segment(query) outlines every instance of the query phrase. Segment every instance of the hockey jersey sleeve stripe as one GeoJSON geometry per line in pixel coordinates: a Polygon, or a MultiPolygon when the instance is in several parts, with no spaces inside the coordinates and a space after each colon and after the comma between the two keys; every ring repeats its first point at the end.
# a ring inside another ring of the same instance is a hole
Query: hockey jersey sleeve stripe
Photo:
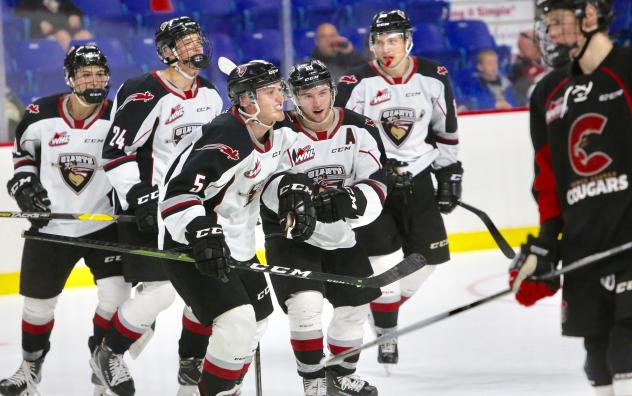
{"type": "Polygon", "coordinates": [[[540,224],[550,219],[561,215],[561,210],[557,192],[557,187],[552,167],[550,155],[550,147],[547,143],[537,151],[535,155],[535,160],[537,167],[533,187],[537,202],[540,214],[540,224]]]}
{"type": "Polygon", "coordinates": [[[609,75],[619,86],[622,90],[626,99],[630,112],[632,113],[632,98],[626,86],[618,75],[613,71],[607,67],[603,66],[599,69],[601,70],[605,73],[609,75]]]}
{"type": "Polygon", "coordinates": [[[441,136],[440,134],[435,134],[435,140],[440,143],[448,145],[455,145],[459,144],[459,140],[458,137],[454,138],[446,137],[445,135],[441,136]]]}
{"type": "Polygon", "coordinates": [[[161,215],[163,219],[164,219],[171,215],[187,209],[193,206],[198,205],[203,205],[199,198],[187,199],[184,201],[182,201],[183,196],[179,196],[172,199],[165,201],[161,204],[161,215]],[[175,203],[174,201],[180,201],[175,203]]]}
{"type": "Polygon", "coordinates": [[[16,171],[19,167],[28,166],[37,166],[37,162],[31,159],[22,159],[15,162],[14,163],[14,169],[16,169],[16,171]]]}
{"type": "Polygon", "coordinates": [[[365,184],[369,186],[374,189],[380,199],[381,202],[384,203],[386,196],[386,188],[383,184],[378,182],[374,180],[370,180],[366,179],[365,180],[361,180],[355,183],[354,184],[354,185],[361,184],[365,184]]]}
{"type": "Polygon", "coordinates": [[[103,165],[104,170],[107,172],[123,164],[128,162],[135,161],[136,159],[136,154],[132,154],[127,156],[117,158],[103,165]]]}
{"type": "Polygon", "coordinates": [[[378,167],[378,169],[381,169],[382,167],[382,165],[378,159],[369,151],[363,150],[359,150],[360,153],[368,154],[376,163],[378,167]]]}

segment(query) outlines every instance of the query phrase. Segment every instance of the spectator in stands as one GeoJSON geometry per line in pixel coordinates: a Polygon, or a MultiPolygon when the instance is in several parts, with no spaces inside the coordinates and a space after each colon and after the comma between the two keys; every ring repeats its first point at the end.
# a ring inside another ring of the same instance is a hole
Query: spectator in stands
{"type": "Polygon", "coordinates": [[[82,25],[82,11],[70,0],[21,0],[16,7],[16,14],[29,19],[31,23],[31,38],[45,38],[56,39],[64,50],[67,51],[72,40],[84,40],[92,38],[91,33],[86,30],[82,25]]]}
{"type": "Polygon", "coordinates": [[[327,23],[323,23],[318,26],[316,33],[316,46],[313,51],[311,57],[321,61],[326,65],[330,72],[334,81],[335,81],[349,69],[362,64],[366,62],[365,57],[359,52],[355,50],[351,42],[346,38],[339,35],[337,29],[333,24],[327,23]]]}
{"type": "Polygon", "coordinates": [[[508,78],[499,73],[499,65],[497,53],[492,49],[485,49],[478,52],[476,58],[476,70],[474,74],[474,78],[464,87],[462,87],[468,102],[465,106],[470,110],[493,109],[508,109],[524,105],[525,101],[519,100],[512,84],[508,78]]]}
{"type": "Polygon", "coordinates": [[[521,33],[518,39],[517,44],[519,52],[512,66],[511,73],[509,77],[513,84],[519,98],[527,101],[530,96],[533,87],[537,81],[546,74],[547,68],[542,60],[542,57],[539,46],[535,41],[532,30],[521,33]]]}
{"type": "MultiPolygon", "coordinates": [[[[11,141],[15,138],[15,133],[17,126],[21,120],[25,110],[24,106],[20,100],[12,90],[7,86],[5,89],[5,104],[4,108],[6,121],[8,128],[8,140],[11,141]]],[[[1,136],[2,140],[7,139],[7,136],[1,136]]]]}

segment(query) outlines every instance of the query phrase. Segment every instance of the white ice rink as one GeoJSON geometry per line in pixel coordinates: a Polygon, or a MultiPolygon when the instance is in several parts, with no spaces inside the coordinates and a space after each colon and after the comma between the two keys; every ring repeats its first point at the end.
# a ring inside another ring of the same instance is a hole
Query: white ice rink
{"type": "MultiPolygon", "coordinates": [[[[521,307],[509,296],[439,322],[400,339],[400,363],[388,378],[376,361],[376,349],[369,350],[361,356],[358,373],[377,386],[381,396],[590,396],[592,392],[582,371],[584,353],[581,340],[560,337],[559,292],[557,297],[542,301],[532,308],[521,307]]],[[[91,332],[91,321],[96,301],[96,288],[66,290],[59,301],[51,343],[52,348],[46,359],[40,391],[43,396],[92,395],[87,339],[91,332]]],[[[440,266],[415,297],[404,306],[400,315],[400,325],[405,325],[470,302],[506,288],[508,261],[497,251],[455,254],[451,263],[440,266]]],[[[177,341],[180,330],[182,302],[178,300],[170,309],[159,316],[156,335],[136,362],[128,358],[139,396],[176,395],[177,341]]],[[[302,395],[302,388],[290,346],[286,319],[281,310],[276,309],[262,343],[263,394],[267,396],[302,395]]],[[[0,296],[0,377],[11,375],[21,362],[20,342],[21,296],[0,296]]],[[[244,384],[244,396],[255,396],[252,368],[244,384]]],[[[367,327],[365,341],[372,338],[367,327]]]]}

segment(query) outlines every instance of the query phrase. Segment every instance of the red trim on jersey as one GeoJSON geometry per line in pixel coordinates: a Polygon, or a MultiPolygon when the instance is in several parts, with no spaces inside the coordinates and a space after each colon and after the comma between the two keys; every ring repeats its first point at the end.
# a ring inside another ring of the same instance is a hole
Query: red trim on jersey
{"type": "Polygon", "coordinates": [[[105,110],[107,106],[108,101],[107,99],[100,104],[97,112],[90,115],[87,118],[79,120],[76,120],[67,116],[63,105],[66,95],[60,95],[58,102],[58,111],[61,117],[70,128],[77,129],[87,129],[95,123],[99,119],[100,119],[105,110]],[[86,124],[85,122],[86,120],[91,120],[86,124]]]}
{"type": "Polygon", "coordinates": [[[193,90],[188,90],[182,91],[184,95],[183,95],[176,91],[171,87],[158,75],[156,71],[152,71],[151,74],[167,91],[180,98],[184,100],[191,99],[196,97],[199,89],[200,84],[200,80],[199,76],[196,76],[196,81],[195,86],[193,90]]]}
{"type": "Polygon", "coordinates": [[[110,321],[95,313],[93,320],[94,325],[105,330],[108,330],[110,326],[110,321]]]}
{"type": "Polygon", "coordinates": [[[51,331],[54,325],[54,319],[42,325],[37,325],[29,323],[22,319],[22,331],[29,334],[34,335],[41,335],[47,333],[51,331]]]}
{"type": "Polygon", "coordinates": [[[569,78],[565,78],[550,92],[546,99],[544,103],[544,107],[546,111],[554,95],[561,89],[570,81],[569,78]]]}
{"type": "Polygon", "coordinates": [[[382,168],[382,164],[380,162],[370,151],[360,150],[359,151],[359,152],[369,154],[377,164],[378,165],[378,169],[380,169],[382,168]]]}
{"type": "Polygon", "coordinates": [[[29,165],[31,165],[36,166],[37,164],[34,160],[26,159],[22,160],[21,160],[14,164],[14,169],[16,169],[22,166],[29,165]]]}
{"type": "Polygon", "coordinates": [[[198,200],[190,200],[182,202],[181,202],[167,208],[160,212],[163,219],[165,219],[169,216],[175,213],[190,207],[197,205],[201,205],[201,202],[198,200]]]}
{"type": "Polygon", "coordinates": [[[182,324],[185,329],[195,334],[206,336],[210,336],[212,333],[212,325],[206,326],[188,319],[184,314],[182,317],[182,324]]]}
{"type": "Polygon", "coordinates": [[[320,141],[329,139],[333,138],[338,131],[342,125],[344,120],[344,112],[343,108],[335,107],[333,111],[338,111],[339,116],[338,121],[336,125],[328,135],[326,131],[315,131],[317,137],[312,136],[312,133],[306,130],[304,126],[300,122],[296,113],[290,113],[290,117],[293,123],[299,130],[302,133],[312,140],[315,141],[320,141]]]}
{"type": "Polygon", "coordinates": [[[234,380],[238,379],[242,371],[243,366],[237,370],[231,370],[219,367],[205,359],[203,366],[203,370],[213,376],[221,378],[227,380],[234,380]]]}
{"type": "Polygon", "coordinates": [[[370,305],[371,311],[376,312],[384,312],[389,313],[398,311],[400,306],[400,301],[396,301],[398,302],[388,303],[374,303],[376,302],[370,303],[370,305]]]}
{"type": "Polygon", "coordinates": [[[352,348],[353,347],[345,347],[328,344],[329,350],[335,355],[341,354],[342,353],[352,348]]]}
{"type": "Polygon", "coordinates": [[[363,180],[355,184],[366,184],[373,188],[377,193],[382,203],[385,201],[386,195],[386,194],[381,187],[377,183],[372,180],[363,180]]]}
{"type": "Polygon", "coordinates": [[[439,136],[435,134],[434,137],[437,142],[448,145],[456,145],[459,143],[459,139],[457,138],[452,139],[450,138],[446,138],[439,136]]]}
{"type": "Polygon", "coordinates": [[[125,337],[134,341],[138,339],[142,336],[142,333],[138,333],[130,329],[126,328],[124,324],[119,320],[118,316],[118,312],[116,312],[113,317],[112,322],[116,330],[125,337]]]}
{"type": "Polygon", "coordinates": [[[401,77],[393,77],[385,73],[377,64],[377,60],[370,61],[369,66],[375,71],[377,75],[381,77],[390,85],[395,85],[404,84],[408,83],[417,71],[419,64],[418,58],[413,56],[414,57],[409,57],[412,59],[413,65],[409,73],[405,74],[401,77]]]}
{"type": "Polygon", "coordinates": [[[296,340],[292,339],[290,340],[292,348],[295,352],[307,352],[321,350],[323,349],[323,337],[307,340],[296,340]]]}
{"type": "Polygon", "coordinates": [[[537,194],[537,202],[540,214],[540,224],[552,218],[560,216],[561,210],[557,192],[557,187],[555,178],[552,167],[551,160],[550,147],[548,143],[535,152],[535,161],[538,167],[538,172],[535,177],[533,187],[537,194]]]}
{"type": "Polygon", "coordinates": [[[623,91],[624,94],[630,111],[632,114],[632,98],[627,88],[624,84],[620,77],[613,71],[607,67],[603,66],[599,69],[601,70],[607,74],[612,78],[613,78],[623,91]]]}
{"type": "Polygon", "coordinates": [[[477,110],[471,110],[459,112],[458,113],[459,116],[470,116],[490,114],[500,113],[523,112],[529,111],[528,107],[516,107],[518,108],[504,109],[499,109],[477,110]]]}
{"type": "Polygon", "coordinates": [[[103,165],[103,168],[106,172],[127,162],[134,161],[136,158],[136,154],[130,154],[130,155],[114,159],[103,165]]]}

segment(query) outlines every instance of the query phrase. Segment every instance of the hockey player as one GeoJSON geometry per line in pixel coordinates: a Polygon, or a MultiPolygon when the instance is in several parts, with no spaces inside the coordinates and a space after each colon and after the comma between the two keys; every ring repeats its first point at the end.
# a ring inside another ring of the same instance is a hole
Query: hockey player
{"type": "MultiPolygon", "coordinates": [[[[632,89],[632,50],[612,45],[607,33],[607,25],[612,16],[611,2],[606,0],[541,0],[537,2],[539,31],[547,63],[557,68],[538,83],[531,98],[530,125],[535,154],[535,176],[533,190],[540,212],[540,229],[538,237],[529,236],[510,272],[510,282],[520,303],[529,306],[544,297],[552,295],[558,290],[560,283],[525,280],[529,275],[552,271],[560,258],[563,265],[596,252],[630,241],[632,234],[632,192],[629,183],[632,167],[629,153],[632,149],[632,99],[629,94],[632,89]]],[[[562,333],[567,336],[583,337],[586,351],[585,371],[598,396],[632,396],[632,254],[627,252],[579,271],[564,276],[562,300],[562,333]]]]}
{"type": "MultiPolygon", "coordinates": [[[[101,167],[101,144],[109,130],[111,103],[107,99],[110,75],[106,56],[95,46],[80,46],[71,48],[64,61],[65,80],[72,92],[44,97],[28,105],[24,117],[18,126],[13,153],[14,163],[14,175],[7,185],[9,193],[16,201],[21,210],[27,212],[66,212],[113,213],[110,195],[112,187],[101,167]]],[[[41,379],[42,364],[50,348],[50,338],[54,323],[54,311],[59,296],[76,262],[82,258],[90,269],[97,285],[98,303],[93,321],[94,331],[88,342],[91,349],[102,339],[118,306],[129,297],[131,286],[123,280],[120,256],[105,251],[30,240],[26,240],[23,251],[20,278],[20,293],[25,297],[22,318],[22,337],[23,363],[14,375],[0,382],[0,394],[7,396],[37,394],[36,388],[41,379]]],[[[33,221],[31,229],[50,234],[116,241],[116,226],[103,222],[53,221],[33,221]]],[[[97,395],[105,389],[97,382],[97,395]]]]}
{"type": "MultiPolygon", "coordinates": [[[[103,166],[115,189],[120,210],[135,214],[137,225],[120,224],[121,242],[157,247],[157,209],[158,189],[177,144],[186,135],[194,133],[222,111],[222,101],[213,84],[198,75],[199,71],[207,67],[211,53],[209,44],[199,25],[189,17],[178,17],[162,23],[156,33],[155,38],[158,55],[167,66],[164,70],[156,71],[128,80],[118,91],[115,103],[115,115],[107,138],[103,146],[103,156],[110,161],[103,166]]],[[[120,396],[134,394],[134,384],[123,359],[124,352],[150,328],[157,315],[174,301],[175,291],[157,259],[126,256],[124,275],[129,282],[142,282],[142,286],[137,288],[135,297],[125,302],[114,317],[114,323],[106,337],[106,341],[93,357],[92,365],[113,392],[120,396]]],[[[179,346],[180,364],[178,379],[181,394],[189,395],[196,390],[200,372],[200,366],[211,329],[201,325],[189,309],[185,308],[182,333],[179,346]]]]}
{"type": "MultiPolygon", "coordinates": [[[[339,93],[335,103],[365,115],[375,121],[378,126],[388,159],[386,165],[388,194],[383,211],[376,221],[358,230],[360,239],[370,256],[374,271],[379,274],[392,267],[404,257],[414,252],[421,253],[430,265],[402,280],[382,288],[382,296],[370,305],[378,335],[396,331],[400,305],[412,296],[431,273],[436,265],[449,261],[449,250],[445,227],[440,213],[446,214],[452,211],[461,195],[461,181],[463,170],[457,158],[458,141],[455,105],[447,69],[436,62],[409,55],[412,45],[412,25],[403,10],[381,11],[375,15],[370,30],[370,46],[375,59],[341,77],[338,84],[339,93]],[[435,193],[430,173],[434,173],[438,186],[435,193]]],[[[396,364],[398,360],[397,339],[378,346],[378,363],[396,364]]]]}
{"type": "MultiPolygon", "coordinates": [[[[233,107],[203,127],[203,136],[175,159],[168,172],[165,188],[161,192],[160,208],[165,227],[164,248],[190,245],[196,266],[180,263],[164,263],[164,267],[177,291],[204,325],[213,325],[199,386],[202,396],[238,395],[238,382],[247,369],[244,363],[249,361],[263,332],[273,308],[266,280],[262,274],[248,271],[229,271],[230,260],[256,262],[255,228],[259,214],[259,195],[271,173],[289,166],[288,151],[297,136],[283,112],[285,88],[278,68],[267,61],[252,61],[234,68],[229,74],[228,91],[233,107]]],[[[311,235],[316,220],[308,193],[298,188],[287,188],[282,195],[289,203],[285,215],[294,218],[291,234],[297,238],[311,235]]]]}
{"type": "MultiPolygon", "coordinates": [[[[296,111],[289,114],[299,135],[291,149],[292,171],[304,174],[306,187],[313,191],[313,201],[318,218],[313,235],[304,242],[283,237],[279,214],[285,212],[278,197],[279,185],[284,186],[284,175],[280,174],[267,184],[262,194],[262,215],[267,261],[275,265],[296,267],[305,270],[322,271],[360,277],[372,276],[371,264],[362,246],[356,242],[355,228],[368,224],[380,214],[386,194],[384,163],[385,156],[379,133],[373,121],[350,110],[333,106],[336,90],[327,67],[317,59],[294,66],[290,72],[289,82],[296,111]]],[[[320,363],[323,353],[322,310],[324,296],[334,307],[334,313],[328,329],[327,340],[331,353],[337,354],[363,343],[363,327],[369,313],[369,303],[380,295],[379,289],[366,289],[286,277],[272,276],[271,281],[280,306],[288,316],[292,349],[296,357],[298,374],[302,377],[305,396],[377,395],[377,389],[354,374],[359,355],[351,357],[342,364],[325,369],[320,363]]]]}

